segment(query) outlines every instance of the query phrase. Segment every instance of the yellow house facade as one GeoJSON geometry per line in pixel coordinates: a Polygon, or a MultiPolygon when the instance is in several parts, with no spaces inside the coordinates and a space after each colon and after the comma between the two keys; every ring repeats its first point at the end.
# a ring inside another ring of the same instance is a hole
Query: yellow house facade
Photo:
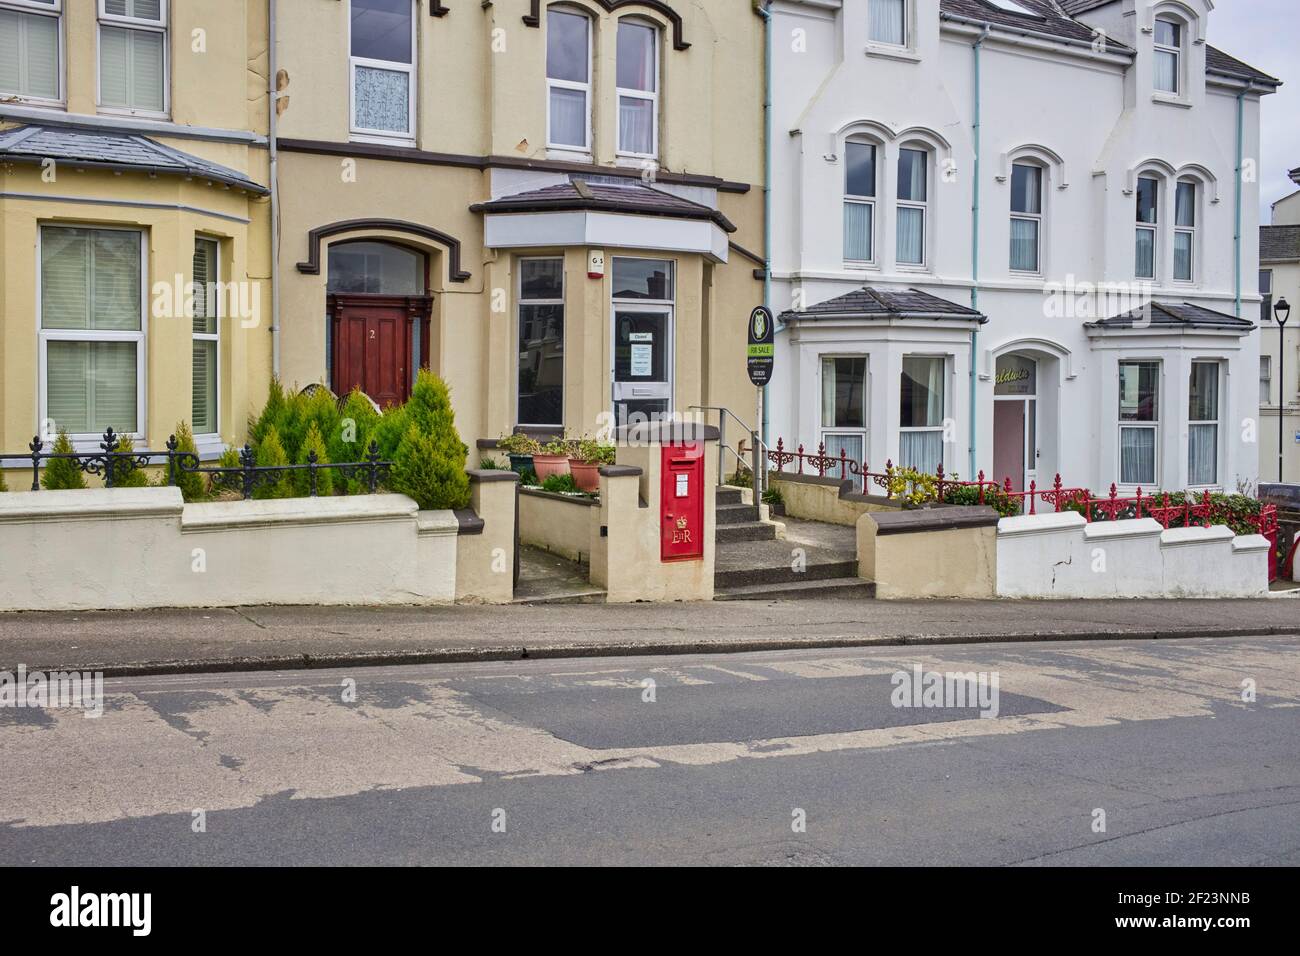
{"type": "Polygon", "coordinates": [[[279,371],[287,385],[325,382],[338,394],[359,386],[380,404],[404,400],[417,369],[427,365],[449,383],[462,439],[486,447],[507,432],[595,434],[612,422],[690,413],[692,406],[724,405],[753,414],[754,392],[744,373],[747,314],[762,301],[763,193],[763,23],[748,0],[497,0],[489,4],[451,0],[278,0],[276,66],[281,73],[281,106],[276,133],[279,199],[279,371]]]}
{"type": "MultiPolygon", "coordinates": [[[[10,469],[35,435],[48,439],[65,429],[81,448],[96,448],[106,428],[134,437],[136,449],[160,450],[181,421],[191,425],[205,457],[243,439],[249,411],[264,399],[270,376],[271,246],[268,146],[268,2],[254,0],[0,0],[0,448],[10,469]]],[[[10,471],[10,487],[24,488],[23,480],[10,471]]]]}

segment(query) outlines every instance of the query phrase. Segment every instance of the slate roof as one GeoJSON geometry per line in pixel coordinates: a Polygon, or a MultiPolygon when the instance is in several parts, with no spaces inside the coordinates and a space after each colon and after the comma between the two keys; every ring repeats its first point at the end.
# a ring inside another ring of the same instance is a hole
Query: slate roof
{"type": "Polygon", "coordinates": [[[1260,226],[1260,262],[1300,259],[1300,225],[1282,225],[1278,226],[1260,226]]]}
{"type": "Polygon", "coordinates": [[[662,216],[671,218],[711,220],[727,232],[736,232],[736,227],[719,210],[643,185],[612,185],[592,183],[577,178],[572,181],[499,198],[471,206],[472,212],[503,213],[517,213],[586,210],[606,211],[636,215],[662,216]]]}
{"type": "Polygon", "coordinates": [[[1059,5],[1068,14],[1075,15],[1108,5],[1117,0],[1058,0],[1059,5]]]}
{"type": "Polygon", "coordinates": [[[1267,85],[1280,86],[1282,81],[1247,64],[1212,46],[1206,44],[1206,73],[1248,79],[1267,85]]]}
{"type": "Polygon", "coordinates": [[[943,318],[964,319],[984,324],[989,320],[977,311],[915,289],[901,290],[888,290],[865,286],[860,289],[800,310],[788,310],[781,315],[781,320],[786,323],[804,320],[834,317],[873,319],[906,318],[943,318]]]}
{"type": "Polygon", "coordinates": [[[26,125],[0,132],[0,162],[40,163],[48,158],[73,167],[139,171],[199,178],[239,188],[260,195],[269,194],[269,189],[253,181],[237,171],[161,144],[137,134],[107,130],[26,125]]]}
{"type": "Polygon", "coordinates": [[[1244,333],[1252,331],[1257,327],[1247,320],[1189,303],[1172,304],[1152,302],[1146,309],[1140,308],[1108,318],[1084,324],[1087,329],[1108,330],[1146,328],[1164,331],[1194,329],[1222,330],[1244,333]]]}

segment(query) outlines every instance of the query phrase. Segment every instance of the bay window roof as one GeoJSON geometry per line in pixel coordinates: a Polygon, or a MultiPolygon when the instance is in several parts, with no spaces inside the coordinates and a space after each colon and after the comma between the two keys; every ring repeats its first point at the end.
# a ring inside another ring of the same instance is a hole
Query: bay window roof
{"type": "Polygon", "coordinates": [[[1255,330],[1256,326],[1247,320],[1186,302],[1177,304],[1152,302],[1145,308],[1138,308],[1097,321],[1084,323],[1084,329],[1096,332],[1132,329],[1158,331],[1210,330],[1238,334],[1245,334],[1255,330]]]}
{"type": "Polygon", "coordinates": [[[781,316],[781,321],[785,323],[832,318],[857,318],[871,320],[909,319],[964,320],[984,324],[988,322],[987,317],[975,310],[916,289],[891,290],[865,287],[803,309],[786,311],[781,316]]]}

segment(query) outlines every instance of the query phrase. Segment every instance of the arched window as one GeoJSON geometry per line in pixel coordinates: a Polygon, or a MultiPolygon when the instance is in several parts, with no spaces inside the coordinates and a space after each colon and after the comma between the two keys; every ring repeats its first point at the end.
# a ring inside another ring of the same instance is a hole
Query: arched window
{"type": "Polygon", "coordinates": [[[548,105],[548,145],[554,148],[587,151],[591,149],[591,96],[592,26],[590,18],[575,10],[552,6],[547,12],[546,26],[548,105]]]}
{"type": "Polygon", "coordinates": [[[1136,192],[1136,227],[1135,278],[1153,280],[1157,279],[1159,212],[1159,196],[1161,181],[1152,175],[1138,176],[1136,192]]]}
{"type": "Polygon", "coordinates": [[[420,253],[403,246],[388,242],[368,240],[360,240],[332,244],[329,248],[327,290],[332,293],[416,296],[426,294],[425,257],[420,253]]]}
{"type": "Polygon", "coordinates": [[[1045,168],[1036,162],[1024,161],[1013,163],[1011,172],[1010,271],[1036,274],[1042,272],[1042,233],[1044,213],[1044,194],[1045,168]]]}
{"type": "Polygon", "coordinates": [[[878,175],[877,171],[879,150],[876,144],[859,140],[850,140],[845,143],[845,184],[843,226],[844,234],[844,258],[847,263],[866,264],[875,262],[874,234],[878,175]]]}
{"type": "Polygon", "coordinates": [[[622,155],[651,158],[658,154],[658,128],[659,88],[658,29],[652,24],[631,18],[619,20],[617,42],[618,152],[622,155]]]}
{"type": "Polygon", "coordinates": [[[1176,187],[1174,233],[1174,277],[1176,281],[1190,282],[1194,281],[1196,260],[1196,236],[1199,193],[1196,180],[1188,178],[1179,179],[1176,187]]]}
{"type": "Polygon", "coordinates": [[[929,152],[914,145],[900,148],[898,159],[897,202],[897,236],[896,259],[899,265],[925,266],[926,261],[928,196],[929,192],[929,152]]]}
{"type": "Polygon", "coordinates": [[[1155,87],[1157,91],[1177,95],[1181,93],[1183,52],[1186,27],[1182,21],[1169,16],[1158,16],[1154,23],[1155,61],[1155,87]]]}

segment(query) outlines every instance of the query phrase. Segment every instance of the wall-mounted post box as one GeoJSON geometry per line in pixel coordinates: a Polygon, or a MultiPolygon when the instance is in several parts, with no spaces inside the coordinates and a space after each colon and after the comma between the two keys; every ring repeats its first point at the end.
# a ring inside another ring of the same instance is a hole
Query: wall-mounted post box
{"type": "Polygon", "coordinates": [[[661,561],[702,560],[704,555],[705,472],[703,442],[684,445],[666,445],[662,447],[661,488],[661,561]]]}

